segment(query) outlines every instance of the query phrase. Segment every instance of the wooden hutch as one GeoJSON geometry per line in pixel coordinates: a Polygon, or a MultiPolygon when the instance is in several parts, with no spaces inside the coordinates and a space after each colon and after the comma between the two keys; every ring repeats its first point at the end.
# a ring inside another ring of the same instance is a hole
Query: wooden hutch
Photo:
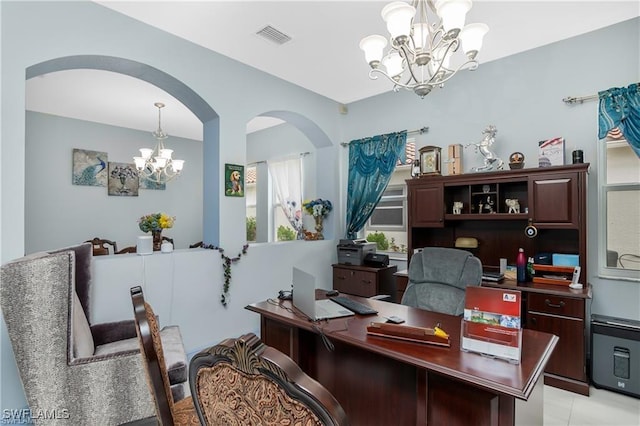
{"type": "Polygon", "coordinates": [[[521,286],[507,280],[501,284],[486,284],[499,287],[516,287],[523,292],[523,323],[525,327],[559,335],[559,343],[545,371],[545,383],[587,395],[589,391],[586,369],[586,322],[591,292],[587,279],[586,186],[589,164],[487,172],[446,176],[429,176],[408,180],[408,243],[409,253],[426,246],[453,247],[458,237],[472,237],[478,239],[478,247],[469,250],[480,259],[485,267],[498,267],[500,258],[506,258],[514,266],[519,247],[523,248],[527,258],[542,253],[578,254],[581,269],[580,282],[584,284],[584,290],[574,290],[562,285],[547,285],[528,283],[521,286]],[[506,199],[516,199],[519,203],[519,212],[509,213],[506,199]],[[531,238],[524,233],[529,224],[537,229],[537,235],[531,238]],[[458,202],[458,208],[454,214],[454,202],[458,202]]]}

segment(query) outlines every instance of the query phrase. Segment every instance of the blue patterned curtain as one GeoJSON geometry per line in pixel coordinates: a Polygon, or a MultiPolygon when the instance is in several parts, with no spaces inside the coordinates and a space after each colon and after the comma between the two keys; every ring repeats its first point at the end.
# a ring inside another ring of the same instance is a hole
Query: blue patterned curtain
{"type": "Polygon", "coordinates": [[[363,228],[366,222],[373,212],[387,186],[399,158],[405,161],[405,145],[408,131],[399,132],[351,141],[349,148],[349,161],[346,238],[355,239],[358,231],[363,228]]]}
{"type": "Polygon", "coordinates": [[[598,93],[599,97],[599,139],[605,138],[608,132],[617,126],[625,137],[631,147],[640,158],[640,83],[634,83],[625,88],[612,88],[598,93]]]}

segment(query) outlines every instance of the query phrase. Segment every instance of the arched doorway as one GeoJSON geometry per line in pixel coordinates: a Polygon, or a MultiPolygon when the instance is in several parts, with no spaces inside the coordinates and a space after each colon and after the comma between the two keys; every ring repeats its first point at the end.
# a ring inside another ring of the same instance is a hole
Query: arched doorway
{"type": "Polygon", "coordinates": [[[28,67],[26,71],[26,80],[42,75],[59,71],[79,69],[91,69],[115,72],[145,81],[163,90],[178,100],[185,106],[203,123],[203,163],[207,165],[203,169],[203,240],[216,245],[219,243],[219,201],[218,196],[219,180],[219,115],[200,96],[183,83],[170,75],[158,69],[139,62],[121,58],[97,55],[80,55],[53,59],[28,67]]]}

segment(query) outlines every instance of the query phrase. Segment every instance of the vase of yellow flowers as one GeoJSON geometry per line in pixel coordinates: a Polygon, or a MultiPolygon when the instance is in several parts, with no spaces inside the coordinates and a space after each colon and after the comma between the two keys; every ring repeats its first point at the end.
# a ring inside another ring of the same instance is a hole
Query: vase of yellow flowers
{"type": "Polygon", "coordinates": [[[322,232],[323,230],[323,220],[333,208],[332,204],[329,200],[315,199],[303,203],[303,206],[306,212],[312,216],[313,216],[315,223],[315,227],[316,233],[313,237],[318,240],[324,239],[322,232]]]}
{"type": "Polygon", "coordinates": [[[151,232],[153,237],[153,251],[160,251],[162,243],[162,229],[172,228],[175,220],[175,217],[170,216],[165,213],[152,213],[154,214],[143,215],[138,221],[140,229],[144,232],[151,232]]]}

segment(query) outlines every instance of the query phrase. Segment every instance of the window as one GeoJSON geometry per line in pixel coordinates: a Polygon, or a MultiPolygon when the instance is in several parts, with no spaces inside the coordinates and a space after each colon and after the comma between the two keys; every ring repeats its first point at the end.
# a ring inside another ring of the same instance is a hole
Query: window
{"type": "MultiPolygon", "coordinates": [[[[387,251],[398,253],[406,253],[407,247],[407,235],[406,228],[407,216],[406,207],[407,193],[406,180],[411,178],[411,166],[415,157],[415,139],[408,139],[406,145],[406,161],[402,163],[399,161],[397,166],[392,175],[388,185],[379,202],[364,228],[364,238],[373,233],[383,234],[385,242],[388,247],[387,251]]],[[[382,236],[377,236],[377,238],[382,238],[382,236]]]]}
{"type": "Polygon", "coordinates": [[[256,165],[247,165],[245,176],[245,189],[246,211],[246,234],[247,242],[256,242],[257,238],[256,231],[257,205],[256,190],[256,179],[257,181],[256,165]]]}
{"type": "Polygon", "coordinates": [[[600,156],[603,169],[599,174],[599,226],[600,232],[599,263],[600,275],[609,278],[640,280],[640,160],[618,130],[614,129],[599,145],[600,156]]]}
{"type": "Polygon", "coordinates": [[[368,229],[373,230],[392,230],[397,231],[402,230],[406,230],[405,218],[406,200],[406,184],[399,186],[388,186],[382,196],[380,201],[368,221],[368,229]]]}
{"type": "MultiPolygon", "coordinates": [[[[271,173],[267,171],[267,166],[265,162],[257,164],[247,165],[245,176],[246,176],[245,186],[247,242],[266,242],[295,240],[298,234],[291,224],[280,204],[279,197],[290,198],[298,198],[302,181],[302,177],[298,174],[287,173],[279,178],[282,194],[278,195],[278,184],[271,173]],[[293,180],[298,182],[296,186],[292,184],[293,180]],[[260,195],[265,193],[269,195],[260,195]]],[[[277,165],[286,162],[297,162],[301,168],[301,160],[298,158],[293,160],[288,160],[272,163],[277,165]]],[[[301,205],[296,208],[301,210],[301,205]]]]}

